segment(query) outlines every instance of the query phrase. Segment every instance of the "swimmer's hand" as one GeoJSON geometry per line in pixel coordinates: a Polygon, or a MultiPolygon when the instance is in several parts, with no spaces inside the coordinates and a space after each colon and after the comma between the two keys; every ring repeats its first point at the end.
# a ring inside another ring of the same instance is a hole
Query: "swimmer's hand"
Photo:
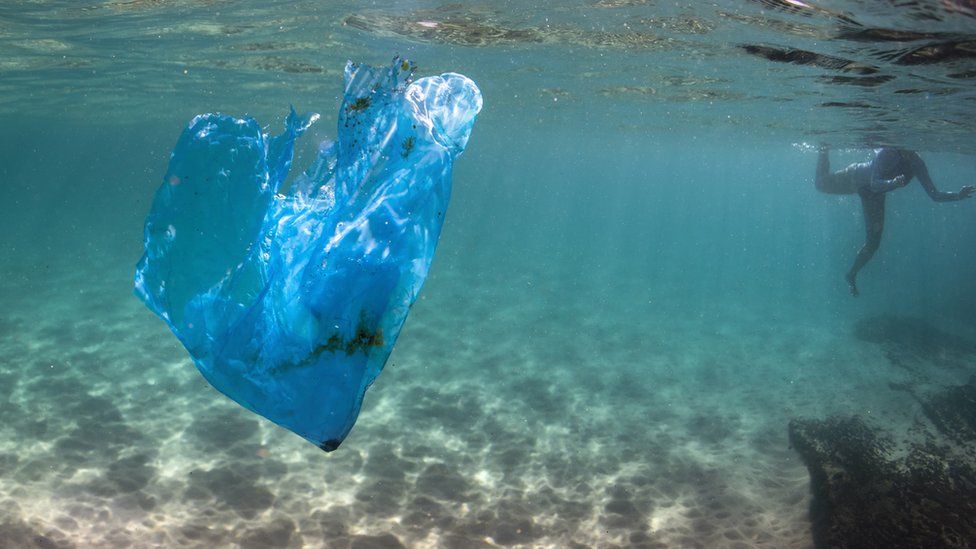
{"type": "Polygon", "coordinates": [[[960,200],[968,198],[976,194],[976,186],[971,185],[967,185],[962,188],[959,192],[959,198],[960,200]]]}

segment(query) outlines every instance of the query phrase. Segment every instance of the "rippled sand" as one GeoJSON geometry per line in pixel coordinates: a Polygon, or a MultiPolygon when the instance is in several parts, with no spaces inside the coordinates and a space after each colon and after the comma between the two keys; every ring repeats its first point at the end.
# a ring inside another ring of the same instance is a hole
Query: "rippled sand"
{"type": "MultiPolygon", "coordinates": [[[[329,455],[233,404],[204,383],[168,330],[131,295],[126,258],[115,258],[103,267],[50,265],[45,270],[4,268],[0,330],[0,546],[181,546],[310,547],[488,546],[808,547],[810,543],[808,472],[788,445],[786,426],[791,417],[822,417],[833,412],[856,413],[893,426],[910,422],[917,409],[905,405],[902,393],[879,389],[887,380],[905,381],[907,369],[892,366],[879,346],[857,338],[854,324],[830,326],[726,301],[704,310],[687,310],[645,291],[640,280],[615,280],[619,291],[608,297],[601,281],[559,282],[528,266],[515,276],[493,276],[448,254],[437,265],[387,367],[367,396],[359,423],[339,450],[329,455]]],[[[959,372],[938,373],[950,382],[959,372]]]]}

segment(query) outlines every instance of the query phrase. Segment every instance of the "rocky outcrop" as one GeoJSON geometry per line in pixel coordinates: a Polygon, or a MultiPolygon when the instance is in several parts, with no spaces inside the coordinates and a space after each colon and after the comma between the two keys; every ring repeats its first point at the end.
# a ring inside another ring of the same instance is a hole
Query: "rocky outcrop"
{"type": "Polygon", "coordinates": [[[907,440],[894,441],[892,436],[856,417],[836,417],[823,420],[792,420],[789,426],[790,441],[810,471],[813,496],[811,511],[815,544],[819,547],[883,548],[904,547],[973,547],[976,543],[976,383],[974,377],[970,382],[919,400],[931,426],[920,423],[907,440]]]}

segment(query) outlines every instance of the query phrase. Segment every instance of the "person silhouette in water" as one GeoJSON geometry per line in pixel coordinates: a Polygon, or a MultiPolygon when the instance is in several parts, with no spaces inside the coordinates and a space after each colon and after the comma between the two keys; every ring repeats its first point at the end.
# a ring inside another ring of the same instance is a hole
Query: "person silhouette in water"
{"type": "Polygon", "coordinates": [[[906,186],[916,177],[932,200],[938,202],[948,202],[966,199],[976,193],[976,186],[965,186],[957,193],[939,191],[931,180],[926,165],[915,151],[890,147],[880,148],[872,161],[853,164],[837,172],[830,172],[828,147],[821,144],[815,179],[816,189],[827,194],[859,194],[862,206],[866,232],[866,241],[859,251],[846,277],[852,296],[858,297],[857,274],[873,256],[880,245],[884,225],[886,193],[906,186]]]}

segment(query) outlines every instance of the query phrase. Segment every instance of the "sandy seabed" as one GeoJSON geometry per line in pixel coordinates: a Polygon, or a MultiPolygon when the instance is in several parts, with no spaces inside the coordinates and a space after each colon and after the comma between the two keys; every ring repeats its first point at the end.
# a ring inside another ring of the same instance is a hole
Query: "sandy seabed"
{"type": "Polygon", "coordinates": [[[897,432],[918,420],[919,406],[892,387],[904,382],[938,385],[964,381],[966,372],[925,367],[923,356],[907,367],[893,364],[880,345],[857,337],[860,319],[832,322],[758,304],[743,306],[732,298],[691,309],[666,289],[648,289],[640,279],[593,280],[553,281],[531,267],[511,276],[473,275],[448,261],[436,266],[384,372],[368,393],[358,424],[338,451],[328,454],[236,405],[206,384],[168,329],[132,296],[129,267],[97,270],[71,266],[4,268],[0,298],[0,547],[475,547],[482,546],[811,547],[809,474],[787,441],[788,420],[852,413],[897,432]]]}

